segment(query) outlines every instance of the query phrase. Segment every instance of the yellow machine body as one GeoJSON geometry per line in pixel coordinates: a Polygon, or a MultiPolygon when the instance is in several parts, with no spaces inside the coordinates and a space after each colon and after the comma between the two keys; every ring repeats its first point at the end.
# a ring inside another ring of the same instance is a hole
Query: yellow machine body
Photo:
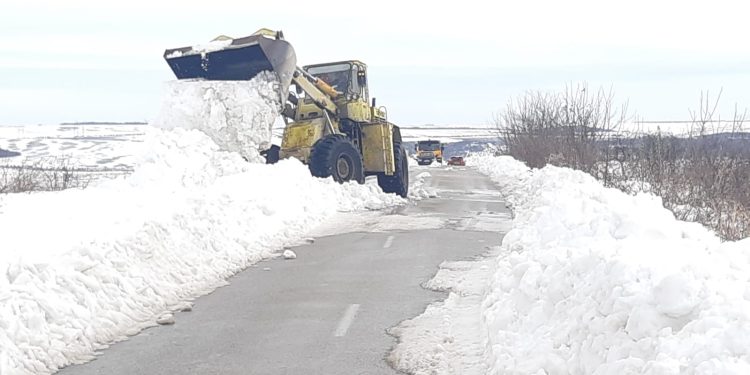
{"type": "Polygon", "coordinates": [[[394,156],[394,133],[399,134],[398,127],[388,122],[384,108],[373,107],[369,102],[366,78],[366,64],[356,60],[351,60],[324,64],[319,64],[302,68],[318,81],[311,84],[309,79],[301,80],[293,79],[291,84],[300,86],[296,92],[307,94],[297,99],[296,108],[284,110],[284,116],[292,119],[285,128],[280,151],[280,158],[294,157],[306,163],[309,161],[310,151],[318,140],[329,134],[346,134],[358,146],[362,156],[365,174],[385,173],[392,176],[395,171],[394,156]],[[324,93],[325,97],[316,97],[311,85],[324,93]],[[358,129],[354,135],[347,132],[345,127],[358,129]],[[318,70],[318,76],[325,78],[317,79],[316,74],[318,70]],[[323,80],[328,78],[331,83],[323,80]],[[326,101],[332,98],[331,102],[326,101]]]}

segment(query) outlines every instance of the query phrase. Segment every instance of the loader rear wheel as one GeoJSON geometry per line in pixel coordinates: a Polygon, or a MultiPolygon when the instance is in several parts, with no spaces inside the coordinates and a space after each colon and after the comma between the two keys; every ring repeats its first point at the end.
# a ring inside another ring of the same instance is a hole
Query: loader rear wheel
{"type": "Polygon", "coordinates": [[[364,183],[364,176],[362,156],[351,141],[345,136],[338,134],[327,136],[318,140],[312,147],[310,155],[309,168],[313,176],[325,178],[331,176],[336,181],[341,183],[349,181],[355,181],[359,183],[364,183]]]}
{"type": "Polygon", "coordinates": [[[402,197],[406,198],[408,194],[409,183],[408,164],[408,157],[405,148],[400,144],[402,143],[394,140],[394,156],[395,172],[391,177],[381,173],[377,175],[378,184],[385,193],[394,193],[402,197]]]}

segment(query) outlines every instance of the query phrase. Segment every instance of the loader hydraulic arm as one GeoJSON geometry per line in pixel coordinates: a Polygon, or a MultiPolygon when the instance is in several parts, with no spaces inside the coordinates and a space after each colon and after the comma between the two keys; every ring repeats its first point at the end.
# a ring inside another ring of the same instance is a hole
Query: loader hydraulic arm
{"type": "Polygon", "coordinates": [[[330,115],[337,116],[336,106],[331,99],[339,95],[338,92],[324,81],[311,75],[300,68],[297,67],[293,76],[292,81],[294,83],[304,91],[320,108],[328,111],[330,115]]]}

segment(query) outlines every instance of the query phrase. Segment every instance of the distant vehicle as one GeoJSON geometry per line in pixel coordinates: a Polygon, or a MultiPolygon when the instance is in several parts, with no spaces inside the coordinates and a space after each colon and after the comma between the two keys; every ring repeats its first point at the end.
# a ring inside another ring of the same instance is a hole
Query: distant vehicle
{"type": "Polygon", "coordinates": [[[433,152],[429,151],[419,151],[416,158],[419,165],[430,165],[435,159],[435,155],[433,152]]]}
{"type": "Polygon", "coordinates": [[[450,166],[465,166],[465,162],[463,158],[463,157],[458,156],[454,156],[450,158],[447,163],[450,166]]]}
{"type": "Polygon", "coordinates": [[[444,145],[438,140],[425,140],[421,141],[417,141],[415,148],[418,158],[421,152],[426,151],[433,153],[434,158],[438,163],[442,163],[443,159],[443,153],[444,145]]]}

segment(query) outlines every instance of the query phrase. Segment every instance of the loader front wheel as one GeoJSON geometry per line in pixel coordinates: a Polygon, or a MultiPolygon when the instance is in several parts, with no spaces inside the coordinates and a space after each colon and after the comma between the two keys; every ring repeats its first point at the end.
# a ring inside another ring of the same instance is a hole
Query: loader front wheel
{"type": "Polygon", "coordinates": [[[385,193],[394,193],[402,197],[406,198],[408,194],[409,183],[408,158],[406,151],[403,147],[400,142],[394,142],[394,156],[395,172],[392,176],[388,176],[383,173],[377,174],[378,184],[385,193]]]}
{"type": "Polygon", "coordinates": [[[336,181],[341,183],[349,181],[356,181],[359,183],[364,183],[364,176],[362,156],[350,140],[345,136],[338,134],[327,136],[318,140],[313,146],[310,153],[309,168],[313,176],[324,178],[331,176],[336,181]]]}
{"type": "Polygon", "coordinates": [[[265,157],[266,163],[267,164],[274,164],[278,162],[280,158],[280,147],[277,145],[272,145],[269,149],[261,152],[260,154],[264,157],[265,157]]]}

